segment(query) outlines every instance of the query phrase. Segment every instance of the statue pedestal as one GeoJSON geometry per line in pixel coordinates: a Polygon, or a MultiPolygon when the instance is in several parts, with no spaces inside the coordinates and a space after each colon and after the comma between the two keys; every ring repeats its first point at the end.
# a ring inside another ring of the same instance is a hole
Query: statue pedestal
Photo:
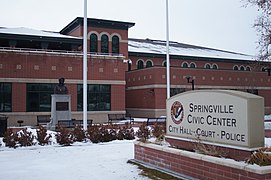
{"type": "Polygon", "coordinates": [[[52,97],[51,101],[51,121],[48,126],[48,129],[53,130],[55,130],[56,126],[57,125],[59,120],[71,120],[71,95],[65,94],[54,94],[50,96],[52,97]]]}

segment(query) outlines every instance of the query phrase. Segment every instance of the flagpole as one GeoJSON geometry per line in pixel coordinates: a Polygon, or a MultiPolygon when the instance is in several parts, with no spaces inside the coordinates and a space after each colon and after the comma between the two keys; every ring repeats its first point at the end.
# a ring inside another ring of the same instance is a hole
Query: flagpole
{"type": "Polygon", "coordinates": [[[166,0],[166,64],[167,80],[167,99],[171,98],[170,97],[170,63],[169,48],[169,19],[168,4],[168,0],[166,0]]]}
{"type": "Polygon", "coordinates": [[[83,129],[86,130],[87,130],[87,0],[84,0],[84,12],[83,35],[83,129]]]}

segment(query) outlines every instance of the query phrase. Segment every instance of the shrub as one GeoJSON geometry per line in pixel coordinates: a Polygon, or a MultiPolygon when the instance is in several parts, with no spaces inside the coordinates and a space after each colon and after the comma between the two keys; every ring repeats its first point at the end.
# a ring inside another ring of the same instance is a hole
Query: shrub
{"type": "Polygon", "coordinates": [[[76,125],[73,131],[74,141],[76,141],[83,142],[86,138],[86,134],[84,130],[82,129],[80,125],[76,125]]]}
{"type": "Polygon", "coordinates": [[[260,149],[259,149],[252,154],[251,155],[250,157],[246,162],[250,164],[256,164],[262,166],[264,166],[271,165],[271,156],[270,151],[271,153],[271,148],[262,148],[260,149]]]}
{"type": "Polygon", "coordinates": [[[88,137],[93,143],[106,142],[112,141],[117,139],[120,140],[126,139],[130,140],[135,138],[135,136],[133,128],[129,125],[127,124],[123,126],[113,125],[115,124],[111,124],[106,126],[102,125],[95,125],[88,128],[88,137]]]}
{"type": "Polygon", "coordinates": [[[200,137],[197,137],[197,140],[194,146],[194,150],[199,153],[212,156],[219,157],[227,157],[229,152],[224,150],[219,149],[217,146],[209,144],[205,144],[201,141],[200,137]]]}
{"type": "Polygon", "coordinates": [[[72,144],[73,142],[74,137],[72,133],[66,128],[64,128],[60,127],[59,130],[59,131],[56,136],[57,143],[59,143],[61,145],[68,146],[72,144]]]}
{"type": "Polygon", "coordinates": [[[113,138],[112,137],[109,132],[108,127],[109,126],[101,126],[99,130],[100,134],[100,142],[107,142],[112,141],[113,138]]]}
{"type": "Polygon", "coordinates": [[[89,127],[87,131],[88,135],[88,139],[89,138],[91,142],[96,143],[102,142],[101,141],[101,133],[99,132],[100,128],[100,126],[98,125],[94,125],[90,127],[89,127]]]}
{"type": "Polygon", "coordinates": [[[13,129],[7,129],[7,130],[4,135],[3,139],[3,143],[4,142],[6,147],[15,148],[17,147],[18,137],[17,133],[15,133],[11,130],[13,129]]]}
{"type": "Polygon", "coordinates": [[[117,139],[122,140],[124,139],[129,140],[135,139],[135,135],[134,130],[131,125],[127,124],[124,124],[126,125],[121,127],[120,125],[117,135],[117,139]]]}
{"type": "Polygon", "coordinates": [[[21,147],[22,146],[30,146],[34,145],[34,140],[35,138],[31,131],[26,131],[28,130],[24,129],[23,130],[19,132],[18,141],[21,147]]]}
{"type": "Polygon", "coordinates": [[[50,141],[49,141],[52,136],[50,133],[48,136],[47,131],[48,130],[44,127],[40,125],[38,129],[37,130],[37,136],[38,144],[43,146],[44,145],[45,145],[49,144],[50,141]]]}
{"type": "Polygon", "coordinates": [[[118,139],[117,138],[118,126],[113,124],[109,124],[111,125],[107,126],[108,135],[108,139],[111,141],[118,139]]]}
{"type": "Polygon", "coordinates": [[[146,125],[146,122],[143,122],[141,126],[140,126],[138,131],[137,132],[137,136],[139,139],[139,141],[144,142],[148,141],[147,140],[150,136],[150,131],[146,125]]]}
{"type": "MultiPolygon", "coordinates": [[[[88,137],[93,143],[106,142],[112,141],[117,139],[121,140],[124,139],[133,138],[131,137],[133,133],[131,133],[127,135],[126,129],[122,129],[122,128],[115,125],[111,124],[106,126],[102,125],[95,125],[88,128],[88,137]]],[[[134,134],[133,137],[134,139],[134,134]]]]}
{"type": "Polygon", "coordinates": [[[165,125],[160,125],[157,123],[155,123],[153,127],[152,132],[153,136],[155,136],[157,138],[161,138],[161,136],[163,136],[165,132],[165,125]]]}

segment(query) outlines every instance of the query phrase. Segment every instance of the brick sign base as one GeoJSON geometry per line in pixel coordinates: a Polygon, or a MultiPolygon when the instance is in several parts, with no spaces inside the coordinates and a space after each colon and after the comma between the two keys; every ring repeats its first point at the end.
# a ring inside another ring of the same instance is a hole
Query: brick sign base
{"type": "Polygon", "coordinates": [[[136,142],[134,146],[135,148],[134,155],[135,161],[144,164],[152,166],[167,172],[174,172],[175,175],[179,175],[181,177],[188,177],[200,179],[204,179],[219,180],[221,179],[226,180],[247,179],[252,180],[264,180],[271,179],[271,166],[265,166],[261,167],[257,165],[250,165],[243,162],[239,162],[231,159],[227,159],[214,157],[177,149],[158,145],[149,143],[136,142]]]}

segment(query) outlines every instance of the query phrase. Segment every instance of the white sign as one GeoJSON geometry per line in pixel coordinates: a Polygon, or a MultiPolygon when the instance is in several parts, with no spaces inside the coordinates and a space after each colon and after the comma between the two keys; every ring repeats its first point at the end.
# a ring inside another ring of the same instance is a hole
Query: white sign
{"type": "Polygon", "coordinates": [[[194,139],[216,143],[238,146],[249,148],[262,147],[264,144],[264,105],[262,97],[247,93],[238,91],[224,90],[199,90],[195,91],[191,91],[179,94],[167,100],[167,136],[179,137],[183,138],[194,139]]]}

